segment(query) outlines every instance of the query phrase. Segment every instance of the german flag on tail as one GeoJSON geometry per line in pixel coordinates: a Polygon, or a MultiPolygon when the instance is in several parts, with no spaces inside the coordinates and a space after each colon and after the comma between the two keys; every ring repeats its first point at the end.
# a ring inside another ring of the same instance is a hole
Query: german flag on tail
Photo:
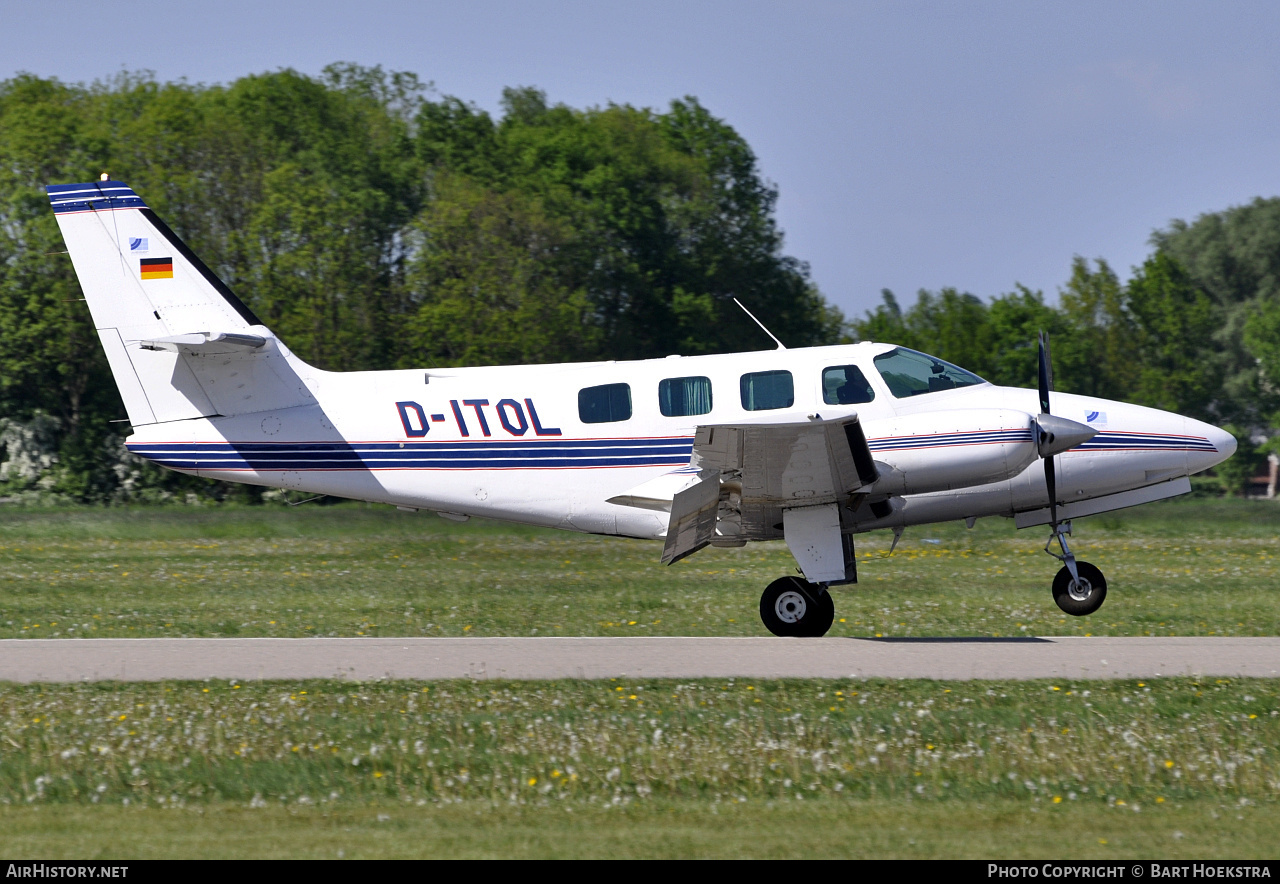
{"type": "Polygon", "coordinates": [[[140,272],[142,280],[173,278],[173,264],[171,256],[163,258],[146,258],[140,259],[140,272]]]}

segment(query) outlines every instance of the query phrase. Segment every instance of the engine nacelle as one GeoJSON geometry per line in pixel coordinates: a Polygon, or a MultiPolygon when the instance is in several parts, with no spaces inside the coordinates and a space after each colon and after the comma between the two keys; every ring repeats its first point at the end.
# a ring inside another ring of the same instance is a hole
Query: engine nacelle
{"type": "Polygon", "coordinates": [[[863,426],[870,450],[877,463],[881,478],[866,490],[876,494],[918,494],[986,484],[1011,478],[1019,474],[1039,457],[1036,419],[1028,413],[1009,409],[957,409],[864,422],[863,426]]]}

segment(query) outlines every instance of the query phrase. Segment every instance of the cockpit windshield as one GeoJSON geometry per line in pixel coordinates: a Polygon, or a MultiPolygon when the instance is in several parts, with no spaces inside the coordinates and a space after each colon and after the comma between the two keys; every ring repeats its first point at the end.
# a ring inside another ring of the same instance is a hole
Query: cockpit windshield
{"type": "Polygon", "coordinates": [[[917,351],[900,347],[873,358],[875,365],[893,395],[898,398],[903,398],[986,383],[983,379],[954,365],[917,351]]]}

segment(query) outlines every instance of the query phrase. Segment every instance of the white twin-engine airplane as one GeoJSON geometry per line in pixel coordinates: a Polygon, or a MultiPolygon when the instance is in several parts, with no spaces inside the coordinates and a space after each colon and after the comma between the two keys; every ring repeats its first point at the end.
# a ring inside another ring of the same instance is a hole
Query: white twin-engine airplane
{"type": "Polygon", "coordinates": [[[435,511],[458,521],[473,515],[592,533],[664,540],[663,561],[670,564],[703,548],[784,538],[804,577],[782,576],[764,591],[759,608],[765,627],[778,636],[822,636],[834,620],[830,586],[857,582],[854,533],[994,515],[1014,518],[1018,527],[1050,525],[1046,550],[1064,563],[1052,584],[1056,604],[1070,615],[1089,615],[1103,603],[1108,585],[1098,568],[1075,559],[1066,542],[1071,520],[1189,492],[1189,475],[1224,461],[1236,448],[1230,433],[1174,413],[1084,396],[1053,393],[1046,339],[1040,341],[1039,391],[997,387],[952,364],[902,347],[879,343],[619,362],[334,373],[317,369],[295,356],[126,185],[104,181],[46,187],[132,426],[128,448],[141,457],[184,474],[435,511]]]}

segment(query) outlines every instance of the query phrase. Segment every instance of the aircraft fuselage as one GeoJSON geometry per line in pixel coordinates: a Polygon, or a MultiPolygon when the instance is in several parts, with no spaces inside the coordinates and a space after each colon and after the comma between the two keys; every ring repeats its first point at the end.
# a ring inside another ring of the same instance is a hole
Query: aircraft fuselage
{"type": "MultiPolygon", "coordinates": [[[[314,396],[315,404],[225,418],[209,417],[140,427],[129,440],[129,449],[166,467],[206,477],[600,534],[660,539],[668,528],[667,513],[607,501],[666,476],[673,488],[694,471],[689,464],[695,429],[702,424],[790,422],[858,415],[881,475],[846,530],[859,531],[977,517],[1022,515],[1019,523],[1038,524],[1033,513],[1045,507],[1046,487],[1026,419],[1039,411],[1036,391],[985,384],[896,397],[873,360],[894,345],[868,342],[854,345],[619,362],[340,373],[318,371],[277,346],[314,396]],[[746,401],[745,375],[791,374],[791,404],[762,408],[746,401]],[[710,401],[679,407],[699,414],[666,416],[659,392],[664,381],[695,380],[710,401]],[[829,368],[853,365],[868,384],[855,404],[833,403],[829,368]],[[604,411],[584,412],[583,392],[604,389],[604,411]],[[626,394],[629,416],[618,404],[626,394]]],[[[1058,455],[1058,496],[1069,512],[1103,511],[1182,492],[1181,480],[1230,456],[1236,441],[1221,429],[1180,415],[1096,397],[1052,393],[1052,412],[1098,430],[1096,437],[1058,455]]]]}

